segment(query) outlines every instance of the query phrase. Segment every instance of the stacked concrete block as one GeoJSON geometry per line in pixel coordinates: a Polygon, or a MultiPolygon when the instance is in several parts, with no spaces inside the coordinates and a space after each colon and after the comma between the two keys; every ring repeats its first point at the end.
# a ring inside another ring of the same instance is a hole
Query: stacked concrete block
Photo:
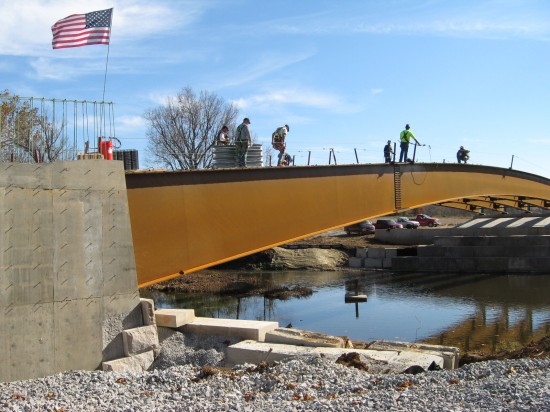
{"type": "Polygon", "coordinates": [[[354,268],[381,269],[392,269],[392,258],[397,256],[397,248],[356,248],[356,257],[349,257],[348,266],[354,268]]]}
{"type": "Polygon", "coordinates": [[[417,256],[397,257],[393,259],[393,270],[400,271],[415,271],[419,270],[437,272],[470,273],[474,272],[485,273],[547,273],[550,266],[550,236],[544,235],[514,235],[510,236],[460,236],[436,237],[432,246],[417,247],[417,256]]]}

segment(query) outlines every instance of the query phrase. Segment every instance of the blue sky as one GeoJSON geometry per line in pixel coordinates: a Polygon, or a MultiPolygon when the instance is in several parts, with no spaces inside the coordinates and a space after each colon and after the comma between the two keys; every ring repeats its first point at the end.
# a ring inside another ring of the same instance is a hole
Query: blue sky
{"type": "Polygon", "coordinates": [[[286,123],[291,126],[286,150],[296,157],[296,164],[306,164],[309,150],[314,164],[328,164],[329,148],[335,149],[338,163],[355,163],[355,149],[361,163],[383,162],[382,147],[388,139],[395,141],[407,122],[424,147],[417,149],[419,162],[454,162],[460,144],[471,150],[471,162],[509,168],[513,156],[515,168],[550,178],[550,3],[546,0],[473,0],[449,1],[427,0],[303,0],[299,1],[209,0],[30,0],[22,1],[0,0],[0,88],[22,96],[84,100],[102,100],[107,45],[51,50],[51,25],[69,15],[114,7],[105,100],[114,102],[116,134],[125,149],[140,149],[140,166],[154,166],[147,163],[145,111],[161,104],[186,86],[211,92],[239,105],[241,116],[251,118],[251,129],[259,143],[268,143],[273,129],[286,123]]]}

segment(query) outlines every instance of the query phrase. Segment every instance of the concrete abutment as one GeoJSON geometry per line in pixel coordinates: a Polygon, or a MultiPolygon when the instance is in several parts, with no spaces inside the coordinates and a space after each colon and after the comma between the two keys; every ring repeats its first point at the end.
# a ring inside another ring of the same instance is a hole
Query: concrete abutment
{"type": "Polygon", "coordinates": [[[95,160],[35,164],[0,163],[0,311],[0,351],[4,354],[0,363],[0,382],[34,378],[74,369],[94,370],[101,366],[102,362],[124,356],[121,330],[143,326],[143,319],[139,296],[126,189],[125,176],[122,163],[95,160]]]}

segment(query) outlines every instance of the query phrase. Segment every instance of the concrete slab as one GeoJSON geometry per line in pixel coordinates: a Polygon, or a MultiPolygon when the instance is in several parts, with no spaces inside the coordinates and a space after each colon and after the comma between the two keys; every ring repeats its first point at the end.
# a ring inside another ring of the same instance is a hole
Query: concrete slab
{"type": "Polygon", "coordinates": [[[192,322],[183,326],[183,331],[198,334],[205,334],[218,335],[230,337],[239,337],[245,339],[253,339],[257,341],[264,341],[266,333],[279,327],[278,322],[256,321],[246,320],[211,318],[196,317],[192,322]]]}
{"type": "Polygon", "coordinates": [[[159,309],[155,311],[155,316],[156,324],[159,326],[171,328],[178,328],[194,321],[195,319],[195,313],[193,309],[159,309]]]}
{"type": "Polygon", "coordinates": [[[447,346],[418,343],[404,342],[382,340],[378,340],[373,342],[369,345],[369,349],[380,350],[405,350],[417,352],[421,352],[427,354],[434,354],[442,357],[444,361],[443,368],[451,370],[456,369],[459,365],[460,352],[459,348],[447,346]]]}
{"type": "Polygon", "coordinates": [[[270,331],[265,334],[265,342],[287,344],[298,346],[319,347],[330,347],[343,348],[347,346],[347,341],[341,337],[334,336],[316,332],[307,331],[291,328],[277,328],[271,331],[270,331]]]}
{"type": "Polygon", "coordinates": [[[342,354],[355,352],[359,354],[362,360],[368,367],[370,373],[400,373],[412,366],[419,366],[427,370],[434,361],[438,367],[443,367],[444,361],[442,357],[436,355],[405,351],[334,348],[321,347],[309,348],[302,346],[287,345],[275,343],[259,342],[247,340],[228,347],[226,363],[230,366],[238,364],[251,363],[257,364],[263,361],[271,362],[280,361],[298,356],[322,356],[336,361],[342,354]]]}

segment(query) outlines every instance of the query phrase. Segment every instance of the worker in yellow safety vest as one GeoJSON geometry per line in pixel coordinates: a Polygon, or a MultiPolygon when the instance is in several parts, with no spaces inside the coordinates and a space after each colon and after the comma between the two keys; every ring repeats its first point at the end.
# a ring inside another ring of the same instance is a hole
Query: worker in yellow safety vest
{"type": "Polygon", "coordinates": [[[410,161],[407,156],[408,156],[408,150],[411,138],[415,140],[416,144],[421,145],[414,135],[410,129],[410,125],[406,123],[405,129],[400,134],[400,151],[399,162],[405,162],[410,161]]]}

